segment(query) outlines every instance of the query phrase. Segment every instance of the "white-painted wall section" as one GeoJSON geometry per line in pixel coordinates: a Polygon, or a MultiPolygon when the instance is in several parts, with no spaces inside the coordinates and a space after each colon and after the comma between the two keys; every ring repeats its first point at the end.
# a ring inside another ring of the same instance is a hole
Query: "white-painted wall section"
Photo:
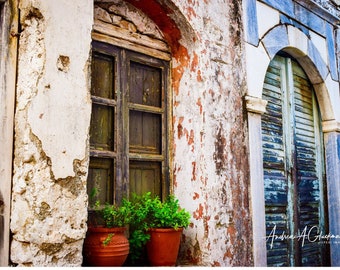
{"type": "Polygon", "coordinates": [[[19,1],[21,30],[19,41],[18,74],[15,122],[14,165],[11,224],[13,239],[11,246],[11,261],[20,266],[80,266],[82,262],[82,243],[86,231],[87,207],[86,182],[88,157],[87,153],[91,103],[89,93],[89,62],[91,35],[93,20],[93,1],[63,1],[19,1]]]}

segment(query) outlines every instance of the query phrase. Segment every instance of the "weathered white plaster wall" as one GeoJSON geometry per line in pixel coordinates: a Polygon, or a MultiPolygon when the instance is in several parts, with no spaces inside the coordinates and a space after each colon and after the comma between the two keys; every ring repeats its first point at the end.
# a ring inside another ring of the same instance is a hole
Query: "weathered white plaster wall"
{"type": "Polygon", "coordinates": [[[226,266],[253,265],[251,236],[252,237],[248,198],[249,171],[247,155],[247,127],[244,116],[243,97],[246,93],[244,70],[241,13],[241,1],[224,0],[226,1],[174,1],[192,26],[197,38],[190,43],[182,43],[188,51],[186,66],[182,65],[180,70],[176,64],[182,62],[175,59],[173,73],[182,72],[178,82],[178,88],[173,88],[174,169],[174,190],[182,206],[189,210],[192,215],[192,224],[185,232],[180,255],[182,262],[207,266],[226,266]]]}
{"type": "Polygon", "coordinates": [[[63,1],[25,0],[19,4],[21,29],[19,41],[18,78],[15,122],[14,165],[11,223],[13,238],[11,249],[11,261],[20,266],[80,266],[82,262],[82,244],[86,231],[87,205],[86,184],[88,160],[88,132],[90,120],[91,103],[89,93],[89,61],[92,25],[93,21],[93,5],[92,0],[63,1]]]}
{"type": "Polygon", "coordinates": [[[8,31],[0,31],[0,37],[1,41],[0,50],[0,132],[0,154],[1,158],[0,165],[0,255],[0,266],[8,266],[9,259],[10,231],[11,190],[13,155],[14,118],[15,96],[16,79],[17,41],[17,36],[12,34],[18,32],[18,14],[16,9],[17,1],[9,1],[1,2],[0,10],[1,14],[1,29],[5,29],[8,31]]]}

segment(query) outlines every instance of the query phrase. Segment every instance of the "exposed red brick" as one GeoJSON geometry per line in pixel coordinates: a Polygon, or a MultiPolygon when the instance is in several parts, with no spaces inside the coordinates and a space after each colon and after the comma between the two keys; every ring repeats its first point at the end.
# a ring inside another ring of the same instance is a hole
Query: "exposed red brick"
{"type": "Polygon", "coordinates": [[[192,18],[197,16],[193,8],[192,7],[188,7],[187,10],[187,12],[189,19],[193,19],[192,18]]]}

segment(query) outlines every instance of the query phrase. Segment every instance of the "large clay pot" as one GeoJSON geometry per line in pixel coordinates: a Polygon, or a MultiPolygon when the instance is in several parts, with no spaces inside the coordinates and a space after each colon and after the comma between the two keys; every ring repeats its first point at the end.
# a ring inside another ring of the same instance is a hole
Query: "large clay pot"
{"type": "Polygon", "coordinates": [[[125,235],[126,228],[124,227],[115,228],[95,227],[89,227],[88,230],[87,235],[84,241],[84,262],[85,266],[122,266],[127,258],[129,251],[129,243],[127,238],[125,235]],[[103,241],[107,240],[108,243],[104,244],[103,241]]]}
{"type": "Polygon", "coordinates": [[[180,243],[183,228],[179,228],[176,230],[172,228],[153,228],[149,229],[150,239],[147,243],[147,249],[148,259],[151,266],[175,266],[176,264],[180,243]]]}

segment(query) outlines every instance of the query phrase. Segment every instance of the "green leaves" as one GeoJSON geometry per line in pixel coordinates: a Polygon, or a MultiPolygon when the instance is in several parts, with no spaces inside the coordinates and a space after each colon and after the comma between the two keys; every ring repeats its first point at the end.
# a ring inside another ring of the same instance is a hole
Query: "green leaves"
{"type": "Polygon", "coordinates": [[[181,209],[178,201],[173,195],[169,195],[165,202],[163,204],[157,196],[154,200],[153,206],[151,210],[151,214],[152,218],[150,224],[150,228],[170,228],[168,227],[175,228],[183,227],[185,228],[189,225],[190,221],[190,214],[185,209],[181,209]]]}
{"type": "MultiPolygon", "coordinates": [[[[141,256],[143,249],[150,237],[147,231],[151,228],[174,228],[176,229],[181,227],[186,228],[190,223],[190,213],[180,207],[178,199],[176,199],[174,195],[169,195],[163,203],[158,196],[152,196],[151,192],[147,192],[141,195],[132,194],[130,200],[124,199],[121,202],[120,206],[107,204],[101,205],[99,201],[94,199],[97,194],[98,190],[94,190],[91,194],[91,198],[94,203],[93,209],[100,217],[104,221],[105,227],[111,228],[114,227],[124,227],[129,225],[130,258],[132,262],[138,260],[141,256]]],[[[109,242],[110,236],[106,239],[104,244],[109,242]]]]}
{"type": "Polygon", "coordinates": [[[131,207],[132,215],[130,225],[130,235],[129,239],[130,245],[130,257],[132,261],[136,260],[141,256],[143,248],[150,238],[148,231],[151,228],[174,228],[176,229],[182,227],[186,228],[190,223],[190,213],[184,209],[180,208],[179,201],[173,195],[169,195],[163,203],[158,196],[152,196],[151,192],[147,192],[142,195],[133,194],[131,198],[131,207]]]}
{"type": "Polygon", "coordinates": [[[150,228],[177,228],[182,227],[187,228],[190,222],[190,214],[185,209],[181,209],[178,200],[173,195],[169,195],[163,203],[158,196],[152,197],[151,192],[148,192],[140,196],[133,194],[131,202],[132,204],[132,222],[141,225],[139,226],[146,230],[150,228]]]}
{"type": "Polygon", "coordinates": [[[110,234],[109,233],[107,237],[104,241],[103,239],[103,245],[106,246],[111,242],[112,238],[114,235],[115,234],[111,233],[110,234]]]}
{"type": "Polygon", "coordinates": [[[104,206],[101,206],[100,202],[96,200],[95,207],[95,211],[100,215],[103,220],[105,224],[105,227],[109,228],[118,227],[124,227],[128,225],[129,224],[132,217],[131,206],[131,202],[125,199],[123,199],[120,206],[116,205],[105,204],[104,206]]]}

